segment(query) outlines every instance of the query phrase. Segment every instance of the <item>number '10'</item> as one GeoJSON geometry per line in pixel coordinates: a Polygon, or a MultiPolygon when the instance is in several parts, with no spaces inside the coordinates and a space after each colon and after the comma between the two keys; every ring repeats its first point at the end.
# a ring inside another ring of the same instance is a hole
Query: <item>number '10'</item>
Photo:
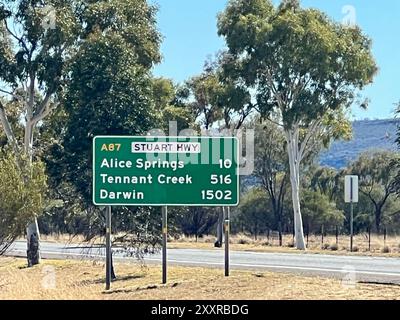
{"type": "Polygon", "coordinates": [[[222,170],[224,168],[228,169],[232,167],[232,161],[230,159],[226,159],[224,160],[220,159],[219,161],[219,165],[222,170]]]}

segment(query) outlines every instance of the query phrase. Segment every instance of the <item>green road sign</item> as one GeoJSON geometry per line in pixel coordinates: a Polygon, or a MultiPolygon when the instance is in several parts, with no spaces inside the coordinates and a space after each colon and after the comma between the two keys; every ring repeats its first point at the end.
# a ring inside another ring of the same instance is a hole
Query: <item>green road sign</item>
{"type": "Polygon", "coordinates": [[[106,206],[138,206],[142,205],[161,206],[237,206],[239,201],[239,156],[238,139],[231,137],[143,137],[99,136],[94,138],[93,145],[93,201],[95,205],[106,206]]]}

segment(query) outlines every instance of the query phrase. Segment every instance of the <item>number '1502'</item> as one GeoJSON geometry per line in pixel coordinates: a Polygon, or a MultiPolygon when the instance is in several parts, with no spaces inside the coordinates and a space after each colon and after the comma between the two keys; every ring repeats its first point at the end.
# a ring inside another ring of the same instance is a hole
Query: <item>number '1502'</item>
{"type": "Polygon", "coordinates": [[[221,191],[223,190],[215,190],[217,191],[211,190],[203,190],[201,191],[202,195],[202,199],[207,200],[215,200],[213,199],[219,200],[223,200],[221,199],[228,200],[232,200],[232,192],[229,190],[221,191]]]}

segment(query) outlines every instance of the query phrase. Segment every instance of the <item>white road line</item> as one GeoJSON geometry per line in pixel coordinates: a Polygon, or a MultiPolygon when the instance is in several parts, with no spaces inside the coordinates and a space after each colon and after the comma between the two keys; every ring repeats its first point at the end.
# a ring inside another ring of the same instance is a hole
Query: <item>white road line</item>
{"type": "MultiPolygon", "coordinates": [[[[242,267],[272,269],[282,269],[293,270],[314,271],[326,272],[343,273],[347,273],[347,271],[340,269],[335,269],[312,267],[289,266],[275,265],[268,265],[235,263],[231,263],[231,267],[242,267]]],[[[197,262],[193,261],[177,260],[169,259],[168,262],[173,263],[180,264],[199,265],[222,266],[224,265],[224,263],[214,262],[207,262],[201,261],[197,262]]],[[[90,255],[78,253],[65,253],[46,251],[42,251],[43,254],[50,254],[70,256],[78,256],[90,258],[105,258],[105,255],[90,255]]],[[[400,273],[394,273],[380,272],[368,271],[354,270],[358,274],[372,275],[389,276],[400,277],[400,273]]],[[[148,258],[143,259],[150,262],[160,262],[160,259],[148,258]]],[[[9,253],[15,252],[19,252],[25,253],[25,251],[21,250],[13,250],[9,253]]],[[[125,259],[122,257],[116,257],[116,259],[125,259]]]]}

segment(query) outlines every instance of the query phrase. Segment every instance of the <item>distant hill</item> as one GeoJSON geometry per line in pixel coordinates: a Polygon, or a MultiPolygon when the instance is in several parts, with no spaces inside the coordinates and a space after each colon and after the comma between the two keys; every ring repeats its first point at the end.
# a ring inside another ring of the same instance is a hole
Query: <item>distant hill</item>
{"type": "Polygon", "coordinates": [[[339,169],[345,167],[350,162],[354,160],[362,153],[366,151],[376,149],[397,150],[397,144],[395,144],[397,129],[400,125],[400,119],[391,119],[389,120],[369,120],[355,121],[353,124],[353,139],[350,141],[340,141],[334,142],[328,151],[323,153],[320,158],[320,164],[323,165],[333,167],[339,169]]]}

